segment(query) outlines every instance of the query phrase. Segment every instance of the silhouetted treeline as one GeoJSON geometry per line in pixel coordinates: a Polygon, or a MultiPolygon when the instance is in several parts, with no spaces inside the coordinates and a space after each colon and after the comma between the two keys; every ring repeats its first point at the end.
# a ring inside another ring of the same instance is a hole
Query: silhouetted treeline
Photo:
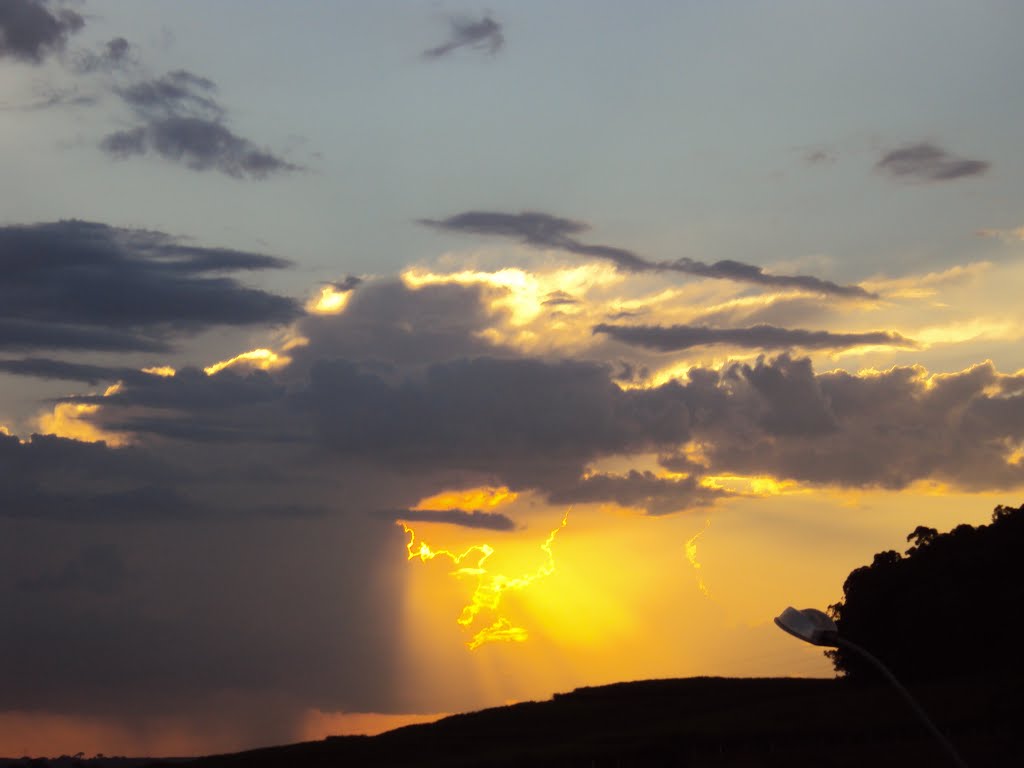
{"type": "MultiPolygon", "coordinates": [[[[900,678],[908,682],[978,674],[993,675],[994,679],[1019,678],[1024,665],[1010,627],[1024,605],[1024,504],[1019,508],[996,506],[991,524],[979,526],[961,525],[944,534],[920,525],[907,538],[911,545],[904,555],[892,550],[875,554],[872,564],[852,571],[844,584],[844,600],[830,608],[842,636],[861,645],[879,657],[900,678]]],[[[855,680],[874,680],[878,675],[859,656],[839,649],[827,652],[837,671],[855,680]]]]}

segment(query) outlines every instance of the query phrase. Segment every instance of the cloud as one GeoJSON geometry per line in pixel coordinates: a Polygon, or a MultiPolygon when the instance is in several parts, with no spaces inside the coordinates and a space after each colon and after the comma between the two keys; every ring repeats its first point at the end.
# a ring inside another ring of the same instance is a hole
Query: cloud
{"type": "Polygon", "coordinates": [[[142,120],[142,124],[108,134],[100,143],[100,148],[113,158],[122,159],[153,152],[161,157],[196,171],[216,170],[233,177],[263,179],[278,173],[300,170],[298,166],[236,134],[226,124],[226,111],[215,97],[216,87],[213,81],[185,70],[177,70],[158,78],[140,81],[115,91],[122,101],[142,120]]]}
{"type": "Polygon", "coordinates": [[[837,160],[837,153],[832,149],[817,147],[804,150],[803,155],[803,159],[804,163],[811,166],[826,165],[833,165],[837,160]]]}
{"type": "Polygon", "coordinates": [[[0,286],[0,350],[71,349],[160,351],[170,348],[173,338],[213,327],[284,323],[302,312],[294,300],[245,286],[223,273],[281,268],[288,262],[261,254],[188,245],[165,233],[117,228],[96,222],[70,221],[0,227],[0,268],[5,276],[0,286]]]}
{"type": "Polygon", "coordinates": [[[661,515],[710,506],[720,499],[732,494],[726,491],[701,485],[696,475],[680,478],[659,477],[649,471],[630,470],[626,475],[615,475],[604,473],[595,473],[582,478],[572,485],[552,491],[548,497],[551,502],[557,504],[596,503],[613,502],[621,506],[642,508],[650,515],[661,515]]]}
{"type": "Polygon", "coordinates": [[[1024,241],[1024,226],[1010,228],[998,229],[991,228],[978,230],[976,234],[981,237],[998,239],[1004,242],[1011,243],[1024,241]]]}
{"type": "MultiPolygon", "coordinates": [[[[31,357],[18,359],[0,359],[0,372],[17,375],[57,380],[77,381],[95,385],[100,382],[132,378],[149,375],[131,368],[74,363],[46,358],[31,357]]],[[[2,330],[0,330],[0,339],[2,339],[2,330]]],[[[0,347],[4,344],[0,340],[0,347]]]]}
{"type": "Polygon", "coordinates": [[[599,324],[594,327],[593,332],[606,334],[617,341],[659,351],[678,351],[699,346],[724,344],[741,347],[768,349],[800,348],[807,349],[839,349],[867,345],[882,345],[916,349],[917,343],[894,332],[882,331],[843,333],[784,328],[763,324],[745,328],[715,328],[691,325],[657,326],[630,326],[599,324]]]}
{"type": "Polygon", "coordinates": [[[501,513],[478,510],[469,511],[458,509],[433,510],[427,509],[405,509],[390,511],[382,511],[375,513],[376,516],[393,521],[428,522],[450,524],[470,528],[500,531],[510,531],[516,529],[515,522],[505,514],[501,513]]]}
{"type": "Polygon", "coordinates": [[[90,51],[80,53],[75,57],[74,68],[79,74],[87,74],[97,72],[109,72],[128,69],[135,64],[132,54],[132,47],[128,40],[122,37],[116,37],[104,44],[98,53],[90,51]]]}
{"type": "Polygon", "coordinates": [[[67,8],[54,8],[52,3],[41,0],[5,0],[0,6],[0,58],[8,57],[36,64],[41,63],[48,55],[63,50],[69,36],[80,30],[84,25],[84,17],[67,8]]]}
{"type": "Polygon", "coordinates": [[[465,16],[457,16],[449,18],[450,30],[450,35],[447,41],[435,47],[425,50],[422,55],[426,58],[439,58],[445,56],[459,48],[467,46],[483,50],[492,55],[496,54],[504,45],[504,38],[501,24],[486,14],[478,19],[465,16]]]}
{"type": "Polygon", "coordinates": [[[921,142],[886,151],[875,167],[895,178],[911,181],[930,182],[937,182],[982,175],[988,171],[990,164],[985,161],[965,159],[952,155],[944,149],[929,142],[921,142]]]}
{"type": "Polygon", "coordinates": [[[755,366],[732,364],[716,374],[698,373],[691,403],[703,402],[703,418],[694,421],[693,432],[714,472],[749,475],[766,474],[792,480],[849,487],[903,488],[918,480],[940,481],[968,489],[1010,488],[1024,481],[1024,467],[1012,457],[1014,448],[1024,440],[1024,382],[1021,377],[1000,375],[989,362],[959,372],[930,376],[920,367],[895,367],[887,371],[860,376],[843,371],[815,374],[808,361],[781,356],[771,361],[759,360],[755,366]]]}
{"type": "Polygon", "coordinates": [[[684,257],[673,261],[650,261],[627,249],[583,243],[572,237],[589,229],[586,224],[540,212],[523,212],[516,214],[481,211],[469,211],[443,219],[419,219],[420,223],[440,230],[507,237],[516,239],[532,247],[560,249],[572,253],[604,259],[612,262],[620,269],[627,272],[661,272],[670,271],[717,279],[726,279],[766,286],[789,287],[819,293],[845,297],[874,298],[873,294],[858,286],[845,286],[811,276],[797,275],[777,275],[766,273],[760,267],[731,260],[724,260],[709,264],[684,257]]]}

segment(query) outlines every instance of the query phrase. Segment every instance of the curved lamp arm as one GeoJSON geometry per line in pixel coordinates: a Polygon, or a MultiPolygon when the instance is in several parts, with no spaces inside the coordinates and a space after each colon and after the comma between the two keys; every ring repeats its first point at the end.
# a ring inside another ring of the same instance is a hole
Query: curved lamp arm
{"type": "Polygon", "coordinates": [[[796,609],[788,606],[775,620],[776,625],[788,633],[806,642],[821,646],[836,647],[853,652],[867,661],[879,671],[885,679],[895,687],[929,732],[942,747],[954,764],[961,768],[967,768],[967,765],[959,755],[949,740],[941,732],[920,705],[889,669],[876,657],[858,644],[841,637],[833,620],[820,610],[814,609],[796,609]]]}

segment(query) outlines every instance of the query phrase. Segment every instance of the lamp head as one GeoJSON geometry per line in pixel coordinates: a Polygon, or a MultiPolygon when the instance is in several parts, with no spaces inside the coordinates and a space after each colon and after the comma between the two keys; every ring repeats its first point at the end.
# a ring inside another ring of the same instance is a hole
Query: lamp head
{"type": "Polygon", "coordinates": [[[806,642],[821,646],[836,646],[838,642],[838,629],[833,620],[820,610],[810,608],[799,610],[788,606],[774,621],[783,630],[806,642]]]}

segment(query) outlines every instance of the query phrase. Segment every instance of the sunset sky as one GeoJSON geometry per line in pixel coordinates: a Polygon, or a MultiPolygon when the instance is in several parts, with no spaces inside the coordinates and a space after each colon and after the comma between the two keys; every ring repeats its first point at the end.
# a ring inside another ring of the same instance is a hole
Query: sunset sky
{"type": "Polygon", "coordinates": [[[1024,4],[1012,2],[512,2],[337,2],[0,0],[0,756],[76,753],[190,755],[359,732],[621,680],[702,675],[831,676],[828,660],[775,629],[771,619],[788,605],[824,608],[840,599],[845,575],[883,549],[902,549],[913,527],[985,522],[996,504],[1020,504],[1024,476],[1024,154],[1021,150],[1024,4]]]}

